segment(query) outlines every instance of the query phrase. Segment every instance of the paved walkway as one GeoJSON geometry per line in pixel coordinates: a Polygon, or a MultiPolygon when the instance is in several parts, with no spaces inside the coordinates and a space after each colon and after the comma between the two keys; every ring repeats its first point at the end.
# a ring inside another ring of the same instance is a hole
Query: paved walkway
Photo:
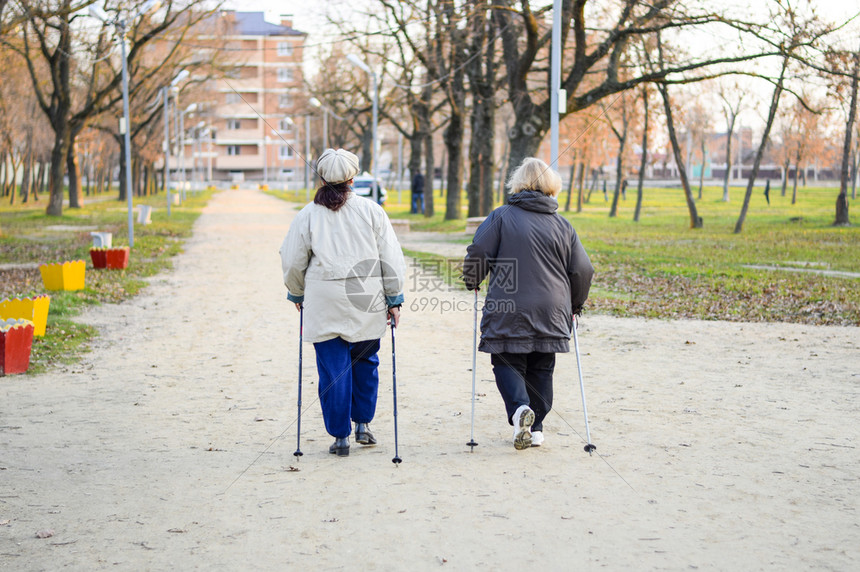
{"type": "Polygon", "coordinates": [[[545,447],[515,452],[486,355],[478,355],[474,453],[466,445],[471,433],[472,302],[469,293],[450,291],[436,279],[410,268],[406,306],[397,339],[397,383],[400,465],[395,465],[390,339],[383,340],[379,410],[372,426],[381,443],[373,448],[355,447],[348,459],[330,456],[317,401],[312,347],[304,347],[301,459],[295,457],[299,316],[285,299],[278,250],[296,208],[254,190],[224,191],[213,197],[171,273],[156,277],[144,294],[122,305],[94,307],[84,318],[103,333],[82,363],[40,376],[0,378],[0,570],[463,570],[810,569],[855,569],[860,566],[857,485],[860,468],[857,410],[860,358],[856,328],[819,328],[793,325],[647,321],[588,316],[580,332],[592,433],[599,455],[583,453],[584,430],[575,361],[571,354],[557,356],[555,410],[547,420],[545,447]]]}

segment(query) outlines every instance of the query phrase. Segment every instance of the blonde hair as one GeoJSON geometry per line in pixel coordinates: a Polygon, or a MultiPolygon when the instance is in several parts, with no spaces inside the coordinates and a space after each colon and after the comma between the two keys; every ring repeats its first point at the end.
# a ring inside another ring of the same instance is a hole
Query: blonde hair
{"type": "Polygon", "coordinates": [[[557,196],[561,189],[561,177],[556,171],[551,169],[546,163],[539,159],[535,158],[526,158],[512,174],[508,182],[508,187],[511,194],[515,194],[524,190],[533,190],[542,192],[546,195],[554,197],[557,196]]]}

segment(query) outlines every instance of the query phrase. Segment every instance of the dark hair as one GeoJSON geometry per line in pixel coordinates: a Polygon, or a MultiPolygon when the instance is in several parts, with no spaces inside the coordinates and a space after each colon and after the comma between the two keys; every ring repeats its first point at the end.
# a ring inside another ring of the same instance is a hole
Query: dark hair
{"type": "Polygon", "coordinates": [[[330,183],[323,181],[323,185],[317,189],[314,199],[314,203],[321,205],[333,211],[339,210],[345,203],[351,188],[348,181],[339,183],[330,183]]]}

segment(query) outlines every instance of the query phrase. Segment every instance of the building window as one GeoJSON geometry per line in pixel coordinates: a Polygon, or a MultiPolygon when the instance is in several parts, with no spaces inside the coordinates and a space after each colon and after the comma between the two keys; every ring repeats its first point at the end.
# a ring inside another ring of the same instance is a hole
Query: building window
{"type": "Polygon", "coordinates": [[[284,160],[293,158],[293,151],[291,146],[287,145],[283,145],[279,147],[279,159],[284,160]]]}
{"type": "Polygon", "coordinates": [[[280,173],[281,173],[281,179],[291,180],[293,178],[293,174],[294,174],[292,169],[282,169],[280,173]]]}
{"type": "Polygon", "coordinates": [[[292,128],[292,121],[287,119],[281,119],[279,122],[279,130],[282,132],[290,132],[292,128]]]}
{"type": "Polygon", "coordinates": [[[241,129],[241,120],[237,119],[228,119],[227,122],[227,129],[230,130],[237,130],[241,129]]]}
{"type": "Polygon", "coordinates": [[[232,156],[237,156],[241,154],[240,152],[241,150],[239,145],[228,145],[227,148],[227,155],[232,156]]]}
{"type": "Polygon", "coordinates": [[[226,93],[225,98],[225,104],[235,104],[240,102],[241,98],[238,93],[230,92],[231,93],[226,93]]]}
{"type": "Polygon", "coordinates": [[[278,68],[277,73],[277,78],[279,82],[289,82],[293,81],[293,70],[290,68],[278,68]]]}
{"type": "Polygon", "coordinates": [[[279,42],[277,46],[277,52],[278,56],[288,56],[292,55],[292,50],[293,52],[292,45],[288,42],[279,42]]]}
{"type": "Polygon", "coordinates": [[[292,105],[291,98],[290,94],[281,94],[278,99],[279,103],[279,108],[288,108],[292,105]]]}

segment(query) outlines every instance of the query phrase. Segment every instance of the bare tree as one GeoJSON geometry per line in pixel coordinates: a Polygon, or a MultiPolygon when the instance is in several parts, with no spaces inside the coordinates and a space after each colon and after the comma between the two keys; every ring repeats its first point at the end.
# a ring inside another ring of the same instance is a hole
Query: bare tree
{"type": "Polygon", "coordinates": [[[613,105],[613,107],[619,110],[619,116],[617,121],[612,121],[608,113],[604,114],[608,121],[606,121],[617,141],[616,170],[616,175],[615,188],[613,192],[613,198],[609,213],[610,218],[617,216],[617,209],[619,197],[622,189],[622,181],[624,178],[624,156],[629,129],[631,121],[631,113],[624,93],[619,95],[620,105],[613,105]]]}
{"type": "Polygon", "coordinates": [[[641,147],[641,155],[638,179],[637,184],[637,195],[633,218],[634,222],[638,222],[640,218],[643,196],[643,188],[645,173],[647,166],[648,157],[649,127],[649,91],[647,85],[643,85],[640,90],[643,109],[643,121],[641,147]]]}
{"type": "Polygon", "coordinates": [[[495,94],[497,83],[497,61],[496,38],[489,12],[489,3],[485,0],[469,0],[469,51],[471,55],[466,69],[472,98],[470,120],[471,137],[469,147],[469,179],[467,185],[468,213],[470,217],[487,215],[493,209],[493,199],[495,127],[495,113],[496,109],[495,94]]]}
{"type": "MultiPolygon", "coordinates": [[[[565,64],[562,76],[562,87],[567,93],[567,113],[576,113],[610,96],[648,82],[687,83],[709,78],[722,73],[731,73],[730,66],[780,52],[774,49],[750,50],[737,55],[725,54],[708,57],[679,59],[659,69],[632,70],[623,80],[619,78],[622,56],[632,43],[639,43],[640,39],[653,37],[662,30],[679,31],[704,28],[710,24],[723,25],[728,18],[712,12],[694,12],[677,0],[660,0],[649,2],[638,0],[623,0],[617,10],[610,13],[608,6],[602,21],[590,23],[586,15],[586,0],[564,0],[562,12],[562,42],[566,47],[569,36],[573,37],[573,46],[564,52],[574,54],[565,64]]],[[[507,78],[507,95],[514,108],[516,121],[509,133],[511,154],[509,165],[517,166],[524,157],[534,155],[542,138],[549,129],[550,102],[548,96],[536,101],[532,85],[532,76],[545,77],[545,85],[549,85],[549,67],[542,64],[551,34],[549,27],[540,25],[547,7],[533,10],[529,1],[493,0],[496,22],[501,35],[507,78]]]]}
{"type": "Polygon", "coordinates": [[[725,121],[726,131],[726,141],[725,145],[726,167],[723,177],[723,196],[722,200],[725,202],[730,202],[729,183],[731,174],[732,162],[732,141],[737,118],[742,109],[743,101],[746,95],[740,88],[737,83],[731,86],[721,85],[717,92],[721,102],[721,110],[725,121]]]}
{"type": "Polygon", "coordinates": [[[769,136],[779,105],[779,101],[783,91],[785,78],[789,62],[789,52],[783,58],[779,77],[776,81],[762,138],[756,153],[739,217],[735,224],[734,233],[739,233],[742,231],[748,209],[753,188],[761,163],[764,152],[769,140],[769,136]]]}
{"type": "Polygon", "coordinates": [[[852,136],[856,119],[858,92],[858,83],[860,79],[860,49],[853,54],[853,66],[850,93],[850,101],[844,136],[840,176],[840,188],[836,203],[836,212],[834,226],[850,226],[848,199],[847,201],[847,189],[852,136]]]}
{"type": "MultiPolygon", "coordinates": [[[[73,6],[71,0],[61,0],[56,7],[47,7],[35,0],[16,0],[19,8],[26,21],[22,28],[21,44],[4,41],[22,57],[27,64],[35,97],[50,123],[54,134],[50,173],[50,197],[46,211],[48,215],[60,216],[63,209],[63,180],[74,139],[92,118],[117,105],[121,98],[120,86],[122,77],[118,66],[109,74],[104,75],[104,66],[97,65],[108,52],[111,44],[112,24],[107,24],[95,37],[74,35],[72,23],[82,15],[77,12],[83,6],[73,6]],[[87,53],[93,65],[87,67],[87,60],[76,60],[74,54],[87,53]],[[46,70],[43,74],[39,64],[44,64],[46,70]],[[75,93],[80,87],[84,93],[75,93]]],[[[127,61],[131,70],[143,56],[145,47],[173,26],[187,24],[199,0],[187,0],[182,6],[173,0],[168,0],[160,10],[157,20],[144,14],[134,25],[129,25],[127,61]]],[[[140,2],[130,5],[123,3],[107,7],[109,13],[114,13],[118,19],[126,18],[140,8],[140,2]]],[[[149,68],[147,76],[155,75],[176,64],[175,60],[168,57],[149,68]]],[[[130,85],[130,99],[138,95],[134,85],[130,85]]],[[[145,78],[139,78],[137,85],[143,85],[145,78]]],[[[76,192],[69,198],[76,200],[76,192]]]]}

